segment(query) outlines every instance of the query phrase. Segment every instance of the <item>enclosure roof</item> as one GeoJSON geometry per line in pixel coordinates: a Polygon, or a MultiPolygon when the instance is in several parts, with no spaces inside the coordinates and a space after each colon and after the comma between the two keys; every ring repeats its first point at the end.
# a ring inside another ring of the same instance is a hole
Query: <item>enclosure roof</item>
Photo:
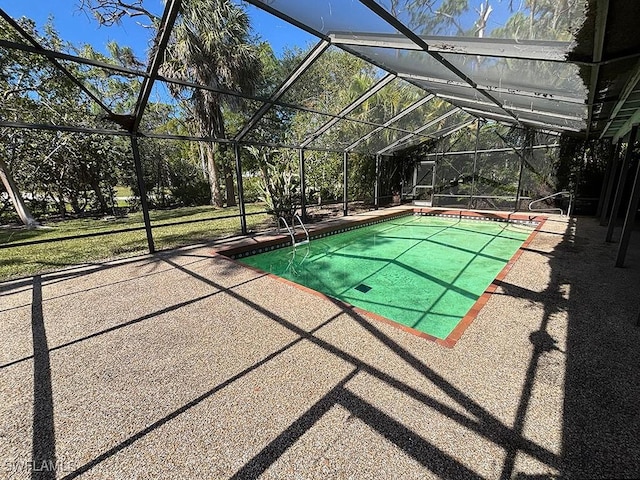
{"type": "Polygon", "coordinates": [[[442,15],[444,1],[418,2],[407,0],[350,0],[343,2],[327,0],[246,0],[251,3],[414,84],[462,109],[475,117],[563,132],[579,132],[592,138],[607,137],[619,138],[629,131],[632,124],[640,121],[640,37],[631,34],[640,15],[640,3],[621,0],[564,1],[572,16],[567,25],[574,35],[543,28],[544,21],[529,10],[518,12],[531,18],[531,28],[514,30],[509,24],[513,11],[506,11],[514,2],[479,2],[474,28],[464,30],[457,24],[442,29],[435,34],[428,34],[428,22],[442,15]]]}
{"type": "MultiPolygon", "coordinates": [[[[294,112],[304,112],[307,130],[287,139],[287,146],[298,148],[388,154],[442,135],[450,135],[475,120],[489,120],[558,133],[568,132],[593,138],[623,138],[640,119],[640,37],[631,34],[640,15],[640,3],[621,0],[569,0],[530,7],[528,2],[471,0],[466,11],[455,15],[446,12],[453,4],[444,0],[419,1],[407,0],[236,0],[251,8],[258,8],[306,32],[317,41],[300,64],[267,97],[249,97],[242,93],[160,75],[164,51],[184,0],[166,0],[156,39],[148,39],[156,46],[144,71],[64,52],[48,51],[23,32],[19,40],[0,39],[0,49],[18,49],[33,55],[44,55],[62,71],[71,62],[139,80],[140,88],[129,103],[136,105],[130,114],[116,114],[112,106],[102,104],[100,96],[80,80],[73,79],[80,93],[93,100],[121,130],[103,130],[107,133],[145,134],[141,127],[150,95],[173,84],[193,89],[204,88],[229,98],[245,97],[252,108],[243,122],[233,130],[227,127],[224,138],[188,138],[198,140],[268,144],[260,135],[268,127],[269,119],[282,117],[294,112]],[[376,82],[354,100],[337,111],[328,111],[320,106],[302,104],[290,93],[298,83],[313,81],[314,63],[337,48],[365,60],[376,68],[376,82]],[[363,107],[368,100],[390,89],[400,89],[409,94],[393,115],[363,107]]],[[[39,125],[34,127],[89,132],[87,126],[39,125]]],[[[21,27],[1,8],[1,18],[19,32],[21,27]]],[[[1,121],[2,126],[31,127],[25,123],[1,121]]],[[[170,134],[145,133],[151,136],[170,138],[170,134]]]]}
{"type": "Polygon", "coordinates": [[[589,107],[588,132],[590,137],[611,138],[615,141],[624,137],[630,132],[631,126],[640,122],[640,37],[636,33],[640,16],[640,2],[619,0],[600,1],[590,0],[586,19],[576,37],[576,46],[568,56],[569,61],[581,64],[580,74],[589,88],[588,103],[589,107]]]}

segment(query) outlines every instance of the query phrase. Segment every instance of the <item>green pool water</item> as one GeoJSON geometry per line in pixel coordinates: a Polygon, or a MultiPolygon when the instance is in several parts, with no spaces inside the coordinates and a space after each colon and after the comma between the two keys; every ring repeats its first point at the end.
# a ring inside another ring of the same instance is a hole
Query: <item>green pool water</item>
{"type": "Polygon", "coordinates": [[[531,233],[534,227],[518,224],[426,216],[406,216],[392,220],[313,240],[307,245],[283,248],[243,258],[240,262],[274,274],[441,339],[448,336],[531,233]]]}

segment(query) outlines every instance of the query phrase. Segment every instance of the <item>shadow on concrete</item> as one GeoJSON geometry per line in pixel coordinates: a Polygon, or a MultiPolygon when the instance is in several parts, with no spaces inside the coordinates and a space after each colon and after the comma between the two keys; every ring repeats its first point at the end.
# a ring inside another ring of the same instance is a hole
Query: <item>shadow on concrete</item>
{"type": "Polygon", "coordinates": [[[34,276],[33,281],[32,310],[31,318],[32,324],[33,354],[33,383],[34,387],[33,406],[31,475],[31,479],[46,480],[56,478],[56,452],[51,368],[42,305],[42,282],[40,276],[34,276]]]}
{"type": "MultiPolygon", "coordinates": [[[[551,253],[539,252],[550,263],[550,277],[546,290],[538,292],[503,281],[500,286],[504,295],[518,297],[543,306],[543,316],[538,329],[530,334],[531,352],[513,423],[506,425],[484,407],[366,319],[338,300],[333,301],[340,311],[309,332],[234,290],[241,285],[224,286],[192,270],[191,263],[178,263],[165,253],[155,259],[212,287],[213,292],[72,341],[69,345],[113,331],[218,294],[228,295],[295,334],[297,338],[99,455],[63,477],[69,479],[80,476],[256,369],[266,364],[301,341],[308,341],[352,365],[353,370],[236,472],[233,478],[257,478],[272,465],[334,406],[340,406],[388,440],[439,478],[464,479],[480,478],[479,474],[348,389],[348,383],[359,371],[368,374],[416,400],[503,449],[505,453],[500,478],[540,479],[549,477],[516,471],[518,455],[530,456],[566,478],[640,478],[640,357],[637,346],[640,342],[640,330],[635,325],[638,306],[637,288],[640,283],[640,249],[637,244],[631,246],[626,269],[614,269],[612,246],[602,245],[597,237],[601,232],[593,219],[579,219],[573,221],[561,242],[551,253]],[[318,331],[342,315],[347,315],[457,404],[456,409],[315,335],[318,331]],[[565,356],[562,453],[560,455],[525,437],[525,426],[534,388],[541,379],[541,365],[551,352],[565,356]],[[568,315],[568,333],[566,347],[550,334],[549,324],[560,311],[568,315]]],[[[34,372],[33,465],[55,461],[56,456],[49,352],[64,345],[48,348],[42,308],[42,279],[33,277],[32,323],[34,352],[34,372]]],[[[55,478],[48,472],[34,469],[32,478],[55,478]]]]}

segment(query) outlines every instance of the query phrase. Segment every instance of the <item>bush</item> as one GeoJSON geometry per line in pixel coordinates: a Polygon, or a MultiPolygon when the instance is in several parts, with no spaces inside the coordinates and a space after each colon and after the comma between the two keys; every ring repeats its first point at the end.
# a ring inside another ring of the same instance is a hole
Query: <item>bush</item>
{"type": "Polygon", "coordinates": [[[184,179],[184,178],[178,183],[171,186],[171,194],[177,203],[183,206],[192,206],[209,205],[211,198],[210,186],[206,180],[200,178],[184,179]]]}
{"type": "Polygon", "coordinates": [[[267,204],[267,212],[271,214],[276,218],[283,217],[287,222],[291,223],[296,210],[299,204],[300,194],[299,188],[300,186],[299,177],[294,171],[291,163],[282,158],[276,158],[269,161],[265,161],[261,166],[263,176],[263,180],[261,184],[262,192],[262,200],[267,204]]]}
{"type": "Polygon", "coordinates": [[[211,193],[208,181],[199,169],[195,167],[187,161],[183,160],[174,162],[171,167],[170,176],[170,191],[172,196],[179,205],[186,206],[197,206],[210,204],[211,200],[211,193]]]}
{"type": "Polygon", "coordinates": [[[243,188],[244,198],[245,202],[250,203],[254,203],[260,201],[263,194],[263,179],[259,176],[252,176],[243,178],[243,188]]]}

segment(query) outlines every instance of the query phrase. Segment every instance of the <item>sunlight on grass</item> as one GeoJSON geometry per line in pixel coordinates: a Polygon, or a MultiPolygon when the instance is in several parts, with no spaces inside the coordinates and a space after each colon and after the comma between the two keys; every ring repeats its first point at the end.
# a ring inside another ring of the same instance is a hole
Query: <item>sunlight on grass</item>
{"type": "MultiPolygon", "coordinates": [[[[64,240],[57,242],[29,245],[0,249],[0,280],[4,280],[47,272],[74,265],[147,253],[147,245],[145,229],[93,237],[64,240]]],[[[187,207],[170,210],[158,210],[150,212],[156,249],[160,250],[207,242],[241,233],[239,218],[217,218],[240,214],[237,207],[218,209],[208,206],[198,207],[187,207]],[[157,226],[187,221],[215,218],[200,222],[166,226],[157,226]]],[[[5,228],[0,230],[0,245],[10,244],[121,230],[144,226],[142,215],[139,211],[124,218],[112,219],[73,219],[44,223],[46,228],[34,230],[5,228]]],[[[269,221],[268,214],[262,214],[247,216],[247,229],[252,230],[264,229],[269,221]]],[[[264,205],[246,205],[246,213],[264,212],[264,205]]]]}

